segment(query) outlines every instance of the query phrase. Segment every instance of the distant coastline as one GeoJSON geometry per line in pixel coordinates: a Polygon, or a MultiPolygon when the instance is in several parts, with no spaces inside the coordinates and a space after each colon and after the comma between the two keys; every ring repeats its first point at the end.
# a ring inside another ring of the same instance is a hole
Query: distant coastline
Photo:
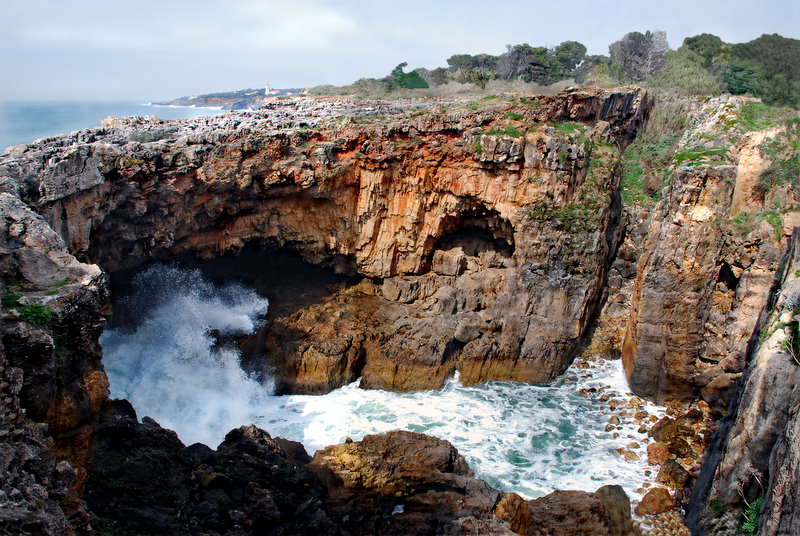
{"type": "Polygon", "coordinates": [[[301,94],[305,91],[301,88],[272,89],[267,85],[263,88],[252,88],[223,92],[186,96],[171,100],[153,103],[153,105],[161,106],[217,108],[225,110],[239,110],[256,109],[262,106],[269,99],[273,98],[286,97],[301,94]]]}
{"type": "Polygon", "coordinates": [[[61,101],[59,102],[0,102],[0,154],[9,146],[29,143],[42,138],[89,128],[99,127],[102,119],[109,116],[156,116],[163,119],[175,119],[222,114],[221,106],[183,106],[154,103],[130,102],[105,102],[61,101]]]}
{"type": "Polygon", "coordinates": [[[221,106],[198,106],[195,104],[188,105],[178,104],[168,104],[147,102],[142,105],[145,106],[149,106],[161,108],[187,108],[198,109],[217,110],[221,111],[224,108],[221,106]]]}

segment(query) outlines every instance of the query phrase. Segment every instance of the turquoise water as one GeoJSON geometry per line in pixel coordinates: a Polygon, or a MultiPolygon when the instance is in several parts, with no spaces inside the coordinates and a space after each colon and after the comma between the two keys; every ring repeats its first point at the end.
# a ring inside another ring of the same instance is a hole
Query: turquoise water
{"type": "Polygon", "coordinates": [[[154,115],[163,119],[174,119],[219,114],[220,110],[213,108],[170,107],[128,102],[46,102],[42,103],[24,102],[0,102],[0,152],[9,146],[31,142],[40,138],[100,126],[101,120],[108,116],[134,116],[138,115],[149,116],[154,115]]]}
{"type": "MultiPolygon", "coordinates": [[[[551,385],[539,386],[508,382],[491,382],[476,386],[464,386],[454,377],[441,390],[404,393],[359,389],[358,381],[322,396],[274,396],[271,379],[250,377],[240,368],[238,349],[229,346],[217,347],[212,333],[247,334],[265,316],[269,303],[254,291],[240,285],[214,286],[197,270],[157,264],[136,276],[126,309],[139,312],[128,326],[108,328],[100,339],[113,396],[130,400],[140,417],[150,416],[167,428],[175,430],[184,443],[201,442],[215,448],[231,428],[254,423],[271,434],[302,442],[310,453],[330,444],[341,443],[348,437],[358,441],[368,434],[400,429],[431,434],[452,442],[479,476],[497,488],[533,498],[557,489],[580,489],[593,491],[603,484],[620,483],[633,498],[646,478],[645,434],[638,433],[638,424],[600,400],[601,394],[615,394],[624,406],[631,398],[620,361],[595,360],[586,368],[572,367],[551,385]],[[621,448],[635,451],[642,459],[627,463],[616,450],[621,448]],[[605,430],[611,416],[619,416],[623,423],[611,433],[605,430]]],[[[663,416],[664,410],[646,403],[649,414],[663,416]]]]}

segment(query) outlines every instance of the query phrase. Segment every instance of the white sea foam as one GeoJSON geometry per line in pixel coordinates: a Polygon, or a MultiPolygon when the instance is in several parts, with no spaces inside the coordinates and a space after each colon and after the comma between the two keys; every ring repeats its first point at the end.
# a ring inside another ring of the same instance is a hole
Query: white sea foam
{"type": "MultiPolygon", "coordinates": [[[[617,393],[626,402],[629,398],[621,362],[597,360],[584,369],[573,367],[554,383],[545,387],[498,381],[466,388],[453,377],[441,391],[402,393],[358,389],[358,381],[323,396],[272,396],[272,383],[260,383],[240,370],[235,349],[215,349],[210,329],[226,333],[248,333],[267,308],[266,300],[241,287],[214,288],[195,273],[171,267],[152,268],[139,277],[134,302],[144,304],[146,311],[135,330],[108,329],[101,339],[113,395],[130,399],[140,416],[150,415],[164,426],[175,430],[185,443],[202,442],[215,447],[232,427],[254,423],[275,435],[302,442],[310,452],[350,437],[357,441],[367,434],[402,429],[431,434],[451,441],[466,458],[477,475],[499,488],[533,498],[557,489],[595,489],[605,483],[619,482],[632,497],[645,478],[644,434],[640,434],[630,418],[623,420],[617,439],[604,429],[614,411],[599,399],[600,393],[580,394],[592,388],[617,393]],[[626,463],[615,450],[636,441],[641,446],[632,449],[643,459],[626,463]]],[[[663,415],[663,409],[650,405],[646,408],[651,414],[663,415]]]]}
{"type": "Polygon", "coordinates": [[[221,335],[245,334],[253,331],[257,319],[266,313],[268,302],[251,291],[235,285],[217,289],[205,281],[198,271],[188,271],[172,266],[155,266],[142,273],[136,278],[133,308],[144,309],[143,316],[133,330],[111,329],[105,331],[100,341],[104,349],[104,362],[111,384],[112,396],[129,399],[139,412],[157,419],[163,426],[175,430],[184,441],[216,444],[233,425],[251,422],[254,408],[265,404],[272,392],[272,385],[260,383],[243,372],[239,365],[239,353],[230,347],[214,348],[213,329],[221,335]]]}

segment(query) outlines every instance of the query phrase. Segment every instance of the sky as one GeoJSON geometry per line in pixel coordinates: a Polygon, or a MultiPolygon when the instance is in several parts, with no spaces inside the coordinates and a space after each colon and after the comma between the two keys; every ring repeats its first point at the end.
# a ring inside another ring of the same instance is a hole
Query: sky
{"type": "Polygon", "coordinates": [[[800,39],[800,0],[664,0],[653,2],[638,0],[587,1],[521,0],[406,0],[398,1],[366,0],[102,0],[0,0],[0,101],[89,100],[162,100],[197,94],[270,85],[274,88],[304,87],[325,84],[346,84],[363,77],[383,77],[401,62],[408,62],[409,68],[446,66],[446,59],[456,53],[503,53],[506,45],[522,43],[552,47],[567,39],[585,43],[590,54],[608,54],[608,45],[630,31],[665,30],[672,48],[677,48],[685,37],[707,32],[720,36],[726,42],[746,42],[768,32],[800,39]]]}

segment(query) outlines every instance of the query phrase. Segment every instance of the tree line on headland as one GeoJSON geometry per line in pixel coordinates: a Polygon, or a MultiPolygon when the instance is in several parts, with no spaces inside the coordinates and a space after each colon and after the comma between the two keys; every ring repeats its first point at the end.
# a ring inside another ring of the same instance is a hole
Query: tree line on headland
{"type": "Polygon", "coordinates": [[[451,81],[473,84],[483,89],[491,80],[514,81],[550,85],[568,79],[578,83],[611,86],[635,83],[658,89],[674,90],[687,95],[702,95],[726,92],[736,95],[746,94],[761,98],[765,103],[800,108],[800,40],[783,37],[777,34],[765,35],[745,43],[724,43],[720,37],[706,33],[686,38],[677,50],[669,49],[666,33],[662,31],[629,32],[610,46],[608,55],[586,55],[587,48],[578,41],[565,41],[554,47],[531,46],[527,43],[507,46],[507,51],[499,55],[483,54],[456,54],[447,59],[447,67],[432,69],[418,68],[405,73],[406,63],[397,65],[388,76],[378,79],[361,79],[346,88],[355,93],[381,91],[389,93],[397,89],[416,89],[440,86],[451,81]]]}

